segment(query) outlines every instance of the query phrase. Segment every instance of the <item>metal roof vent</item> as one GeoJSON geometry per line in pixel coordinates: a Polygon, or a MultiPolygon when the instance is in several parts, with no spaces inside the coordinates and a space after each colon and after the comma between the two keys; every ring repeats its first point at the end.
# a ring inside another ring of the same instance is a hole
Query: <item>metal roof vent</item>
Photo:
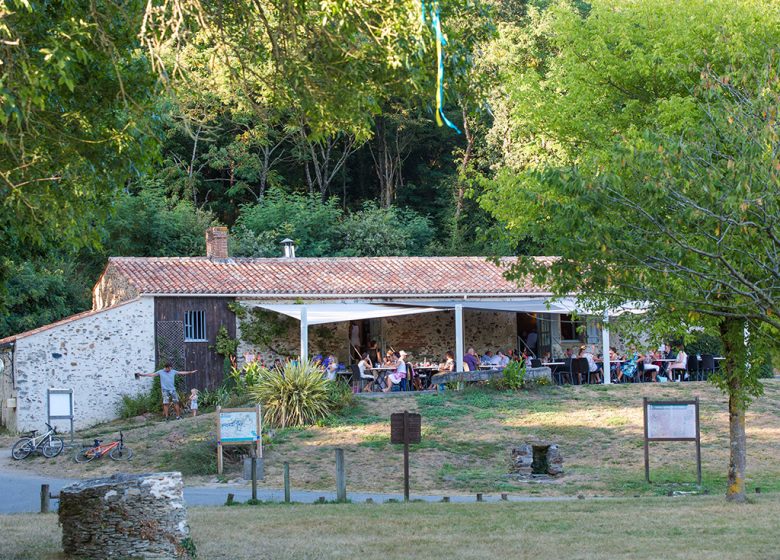
{"type": "Polygon", "coordinates": [[[281,241],[282,246],[283,244],[284,258],[296,258],[295,251],[295,244],[293,240],[287,238],[281,241]]]}

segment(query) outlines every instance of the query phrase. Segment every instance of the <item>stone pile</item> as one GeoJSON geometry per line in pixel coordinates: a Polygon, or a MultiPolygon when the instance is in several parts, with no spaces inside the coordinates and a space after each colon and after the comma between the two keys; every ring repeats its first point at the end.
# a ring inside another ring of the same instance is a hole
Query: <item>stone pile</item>
{"type": "Polygon", "coordinates": [[[563,474],[563,458],[557,445],[549,442],[527,442],[511,450],[511,458],[512,462],[511,473],[527,478],[538,477],[555,477],[563,474]]]}
{"type": "Polygon", "coordinates": [[[142,559],[190,559],[194,557],[194,547],[190,538],[186,509],[183,497],[183,484],[181,473],[169,472],[138,475],[118,474],[108,478],[88,480],[65,487],[60,492],[59,521],[62,527],[62,541],[65,554],[94,559],[137,558],[142,559]]]}

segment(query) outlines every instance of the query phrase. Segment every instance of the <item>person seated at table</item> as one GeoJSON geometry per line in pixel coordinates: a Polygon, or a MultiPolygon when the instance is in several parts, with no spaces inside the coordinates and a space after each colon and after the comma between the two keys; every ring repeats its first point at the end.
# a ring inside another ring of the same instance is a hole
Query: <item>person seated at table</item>
{"type": "Polygon", "coordinates": [[[621,365],[620,361],[622,358],[617,352],[616,348],[610,347],[609,351],[610,367],[611,379],[615,380],[619,383],[621,379],[622,375],[621,369],[621,365]]]}
{"type": "Polygon", "coordinates": [[[674,381],[681,381],[688,378],[687,367],[687,363],[688,357],[684,350],[684,346],[680,343],[677,347],[678,350],[676,356],[675,361],[669,365],[669,371],[673,378],[674,378],[676,374],[680,376],[674,379],[674,381]]]}
{"type": "Polygon", "coordinates": [[[552,356],[551,352],[544,352],[541,359],[542,364],[552,362],[552,356]]]}
{"type": "Polygon", "coordinates": [[[644,355],[640,355],[640,358],[643,364],[645,374],[650,371],[652,382],[656,382],[657,381],[656,377],[660,370],[660,366],[653,362],[655,358],[655,352],[649,351],[644,355]]]}
{"type": "Polygon", "coordinates": [[[510,362],[510,358],[499,348],[496,353],[496,366],[502,369],[506,367],[510,362]]]}
{"type": "Polygon", "coordinates": [[[335,381],[337,376],[338,365],[338,359],[333,355],[328,356],[327,364],[325,370],[327,379],[330,381],[335,381]]]}
{"type": "Polygon", "coordinates": [[[369,352],[363,353],[361,360],[357,363],[358,367],[360,379],[368,379],[372,380],[364,386],[362,390],[364,392],[372,392],[377,379],[376,375],[372,370],[372,361],[369,352]]]}
{"type": "Polygon", "coordinates": [[[564,360],[568,358],[569,359],[575,358],[574,357],[574,353],[572,348],[568,347],[565,351],[563,356],[564,360]]]}
{"type": "Polygon", "coordinates": [[[388,349],[382,366],[386,367],[395,368],[397,363],[397,357],[395,353],[388,349]]]}
{"type": "Polygon", "coordinates": [[[444,361],[439,364],[438,372],[451,372],[455,371],[455,358],[453,352],[447,351],[444,356],[444,361]]]}
{"type": "Polygon", "coordinates": [[[640,358],[639,354],[636,351],[635,347],[632,346],[627,354],[625,362],[619,370],[617,376],[617,382],[619,383],[623,382],[623,376],[633,380],[637,372],[638,363],[640,358]]]}
{"type": "Polygon", "coordinates": [[[464,363],[464,371],[477,371],[479,368],[479,361],[474,348],[473,347],[469,347],[466,354],[463,359],[464,363]]]}
{"type": "Polygon", "coordinates": [[[594,354],[591,347],[590,347],[584,345],[580,347],[578,355],[579,358],[583,358],[587,359],[589,368],[589,377],[595,376],[597,384],[601,382],[601,364],[597,364],[595,360],[594,354]]]}
{"type": "Polygon", "coordinates": [[[387,386],[384,390],[384,392],[390,392],[394,385],[399,385],[403,379],[407,377],[406,357],[409,355],[403,350],[398,353],[398,359],[396,363],[396,367],[394,371],[387,375],[386,379],[387,381],[387,386]]]}
{"type": "Polygon", "coordinates": [[[491,350],[487,350],[481,358],[481,365],[485,365],[490,366],[496,365],[495,357],[491,350]]]}

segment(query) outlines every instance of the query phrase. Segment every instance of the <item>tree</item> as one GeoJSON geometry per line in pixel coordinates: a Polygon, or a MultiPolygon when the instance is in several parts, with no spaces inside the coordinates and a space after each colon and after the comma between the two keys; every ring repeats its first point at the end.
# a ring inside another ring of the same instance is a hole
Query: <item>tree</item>
{"type": "Polygon", "coordinates": [[[780,158],[776,114],[780,90],[777,59],[770,49],[780,37],[780,18],[773,8],[751,1],[677,3],[655,0],[643,2],[595,2],[586,18],[559,3],[546,13],[537,13],[524,36],[543,37],[550,47],[548,56],[512,70],[510,91],[519,108],[511,117],[512,146],[507,152],[515,170],[499,173],[483,203],[508,223],[513,236],[529,236],[560,257],[550,268],[535,268],[528,259],[520,259],[513,274],[533,273],[540,282],[549,282],[558,294],[578,292],[593,306],[604,308],[632,300],[648,301],[659,328],[684,334],[690,325],[699,325],[720,337],[728,358],[715,382],[728,394],[731,438],[727,498],[745,500],[745,408],[763,390],[757,379],[762,346],[774,343],[780,292],[778,171],[780,158]]]}

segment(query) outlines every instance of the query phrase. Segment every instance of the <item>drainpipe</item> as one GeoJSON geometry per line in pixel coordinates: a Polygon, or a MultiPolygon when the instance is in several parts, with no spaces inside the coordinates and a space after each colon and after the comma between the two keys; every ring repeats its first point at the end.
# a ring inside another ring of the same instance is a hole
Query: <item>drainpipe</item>
{"type": "Polygon", "coordinates": [[[605,310],[603,319],[602,334],[602,347],[603,365],[604,369],[603,374],[603,384],[610,384],[611,382],[610,362],[609,343],[609,314],[608,310],[605,310]]]}

